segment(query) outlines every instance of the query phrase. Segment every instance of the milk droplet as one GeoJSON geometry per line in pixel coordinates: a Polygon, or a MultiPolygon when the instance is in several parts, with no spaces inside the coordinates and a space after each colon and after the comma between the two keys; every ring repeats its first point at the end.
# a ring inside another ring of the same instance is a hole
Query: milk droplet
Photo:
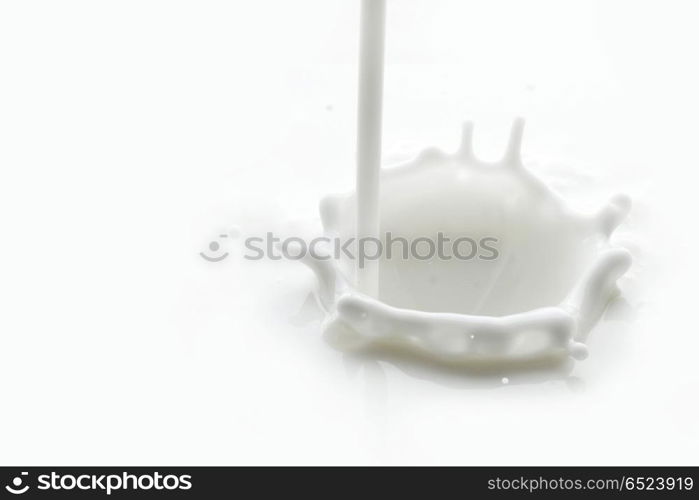
{"type": "Polygon", "coordinates": [[[505,385],[509,384],[509,378],[507,377],[503,377],[501,380],[502,384],[505,385]]]}

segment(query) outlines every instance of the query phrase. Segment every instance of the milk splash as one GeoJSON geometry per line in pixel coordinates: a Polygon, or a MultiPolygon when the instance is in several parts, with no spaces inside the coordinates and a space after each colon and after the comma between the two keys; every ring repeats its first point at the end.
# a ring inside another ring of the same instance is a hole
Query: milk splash
{"type": "MultiPolygon", "coordinates": [[[[630,199],[620,194],[594,214],[578,213],[524,166],[519,154],[524,122],[519,118],[513,125],[508,148],[502,160],[491,164],[475,157],[472,145],[473,124],[464,124],[461,146],[453,155],[432,148],[422,152],[414,161],[381,171],[380,230],[408,239],[440,232],[455,240],[461,235],[495,235],[500,243],[498,260],[430,260],[382,258],[378,261],[378,295],[371,296],[356,289],[353,263],[309,256],[303,261],[312,268],[318,280],[317,299],[326,314],[324,329],[327,341],[341,350],[384,348],[407,350],[438,361],[477,364],[533,361],[544,358],[586,358],[585,338],[618,290],[616,282],[632,264],[628,250],[612,245],[609,238],[630,210],[630,199]]],[[[320,204],[325,236],[347,238],[356,233],[355,220],[357,197],[355,192],[327,197],[320,204]]]]}
{"type": "Polygon", "coordinates": [[[461,145],[454,154],[428,148],[410,162],[392,168],[379,169],[385,4],[383,0],[362,0],[357,186],[354,192],[324,198],[320,209],[325,237],[345,239],[390,233],[400,238],[432,237],[440,233],[454,239],[467,235],[471,237],[496,237],[500,244],[497,260],[391,259],[384,256],[365,269],[352,262],[332,260],[329,255],[306,256],[303,260],[317,276],[317,300],[325,313],[324,336],[330,344],[343,351],[382,349],[405,351],[440,362],[485,366],[553,359],[584,359],[588,353],[585,340],[618,290],[616,282],[631,266],[630,252],[611,243],[609,238],[630,210],[630,199],[618,194],[596,213],[586,215],[575,211],[523,165],[520,152],[525,120],[514,120],[508,145],[501,161],[489,163],[476,158],[473,147],[473,124],[463,125],[461,145]]]}

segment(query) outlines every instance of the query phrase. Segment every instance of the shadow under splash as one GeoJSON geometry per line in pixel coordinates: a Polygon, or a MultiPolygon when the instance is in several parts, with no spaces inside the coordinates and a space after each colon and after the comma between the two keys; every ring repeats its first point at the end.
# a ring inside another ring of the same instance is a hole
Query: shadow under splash
{"type": "Polygon", "coordinates": [[[580,387],[580,381],[571,376],[575,363],[570,358],[552,357],[527,362],[487,363],[446,363],[421,356],[409,350],[381,347],[373,347],[357,352],[343,354],[346,365],[354,365],[358,368],[388,363],[407,375],[418,379],[432,382],[453,389],[473,390],[494,389],[515,385],[537,384],[557,381],[564,382],[574,389],[580,387]]]}

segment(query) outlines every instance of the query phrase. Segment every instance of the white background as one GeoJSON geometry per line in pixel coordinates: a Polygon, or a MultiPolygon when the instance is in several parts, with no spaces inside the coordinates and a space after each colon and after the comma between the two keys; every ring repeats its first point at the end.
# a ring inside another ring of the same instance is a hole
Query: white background
{"type": "Polygon", "coordinates": [[[697,391],[697,255],[699,71],[695,60],[699,39],[696,2],[389,0],[384,138],[385,164],[408,158],[427,146],[455,149],[462,119],[476,120],[477,153],[492,160],[501,152],[512,117],[526,116],[525,163],[586,209],[618,191],[630,193],[636,204],[622,233],[636,263],[621,284],[626,292],[591,336],[590,357],[566,374],[529,379],[511,373],[509,385],[401,361],[347,358],[322,342],[318,318],[306,301],[313,279],[307,270],[291,262],[250,262],[240,259],[240,241],[217,237],[237,226],[245,234],[291,228],[287,220],[316,221],[318,200],[327,193],[349,189],[353,183],[358,0],[241,1],[5,1],[0,6],[0,422],[1,464],[374,464],[697,464],[699,441],[697,391]],[[232,254],[219,264],[207,263],[198,255],[215,239],[232,254]]]}

